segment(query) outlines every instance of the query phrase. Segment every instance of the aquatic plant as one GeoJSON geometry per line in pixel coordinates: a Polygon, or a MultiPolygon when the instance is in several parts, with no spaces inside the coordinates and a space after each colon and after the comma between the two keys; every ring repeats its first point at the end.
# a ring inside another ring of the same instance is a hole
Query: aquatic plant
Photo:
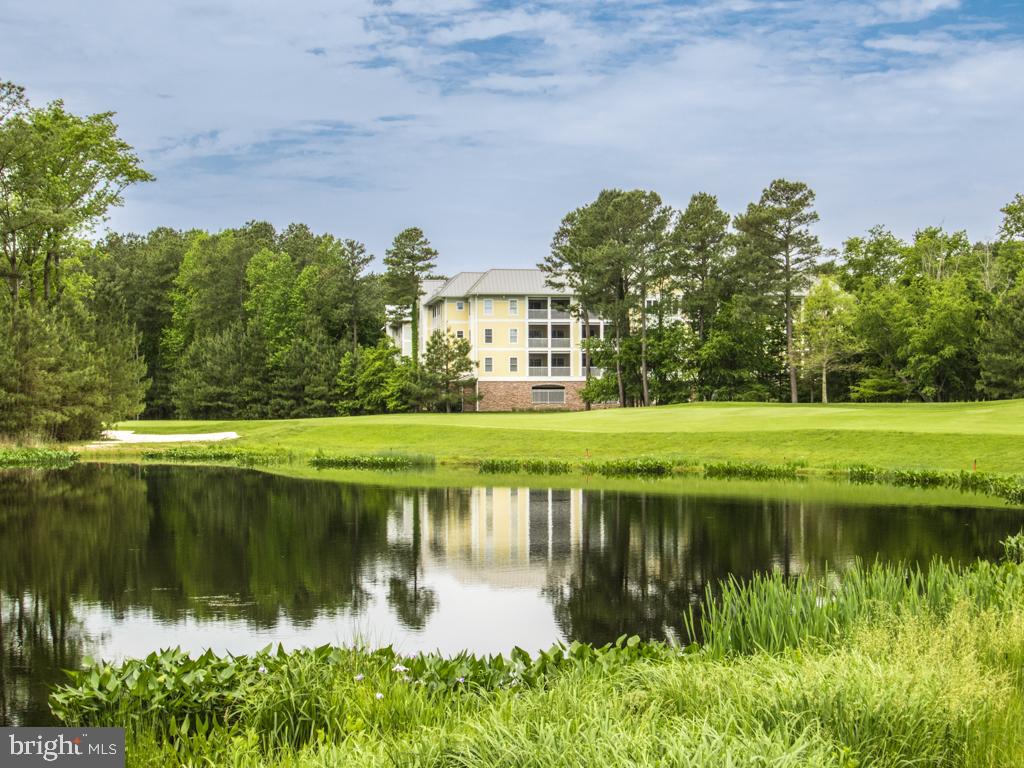
{"type": "Polygon", "coordinates": [[[1012,504],[1024,505],[1024,479],[1018,477],[994,475],[989,473],[961,471],[957,472],[947,472],[931,470],[903,469],[887,469],[865,465],[855,465],[847,468],[847,474],[851,482],[866,484],[882,484],[926,488],[945,487],[952,488],[965,492],[981,493],[1001,498],[1012,504]]]}
{"type": "Polygon", "coordinates": [[[666,476],[672,474],[675,466],[674,462],[670,460],[651,458],[637,458],[633,459],[621,459],[598,462],[586,462],[580,465],[580,470],[587,474],[597,474],[609,477],[647,477],[666,476]]]}
{"type": "Polygon", "coordinates": [[[788,580],[777,574],[707,592],[700,613],[705,643],[685,649],[626,637],[599,648],[572,642],[532,655],[518,648],[507,656],[398,655],[393,649],[320,648],[220,657],[208,653],[194,659],[174,650],[115,665],[91,663],[52,693],[51,706],[62,722],[79,725],[125,725],[130,759],[148,765],[219,765],[288,766],[425,764],[470,766],[679,765],[701,768],[726,764],[842,768],[870,765],[1016,766],[1024,763],[1024,735],[1019,727],[1024,675],[1024,564],[980,562],[962,567],[936,561],[926,571],[900,566],[858,566],[841,575],[788,580]]]}
{"type": "Polygon", "coordinates": [[[289,463],[293,458],[291,452],[281,449],[256,449],[233,446],[217,445],[187,445],[158,449],[149,449],[142,451],[142,458],[147,461],[166,463],[230,463],[246,467],[271,465],[289,463]]]}
{"type": "Polygon", "coordinates": [[[479,471],[483,474],[514,474],[518,473],[539,474],[566,474],[574,471],[574,466],[571,462],[562,460],[528,459],[507,459],[483,459],[479,464],[479,471]]]}
{"type": "Polygon", "coordinates": [[[35,447],[0,447],[0,468],[29,468],[52,469],[65,469],[77,463],[80,457],[78,452],[69,450],[35,447]]]}
{"type": "Polygon", "coordinates": [[[760,480],[793,479],[797,477],[798,466],[794,464],[772,465],[756,463],[722,462],[706,464],[703,468],[705,478],[740,478],[760,480]]]}
{"type": "Polygon", "coordinates": [[[309,459],[309,464],[317,469],[332,468],[392,471],[397,470],[431,468],[436,464],[433,456],[394,453],[363,455],[338,455],[326,454],[318,451],[314,456],[309,459]]]}

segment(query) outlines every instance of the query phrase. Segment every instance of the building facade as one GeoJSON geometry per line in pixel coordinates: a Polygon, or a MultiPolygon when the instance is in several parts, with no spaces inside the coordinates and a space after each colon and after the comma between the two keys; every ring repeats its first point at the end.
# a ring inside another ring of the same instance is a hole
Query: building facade
{"type": "Polygon", "coordinates": [[[545,273],[537,269],[494,269],[483,272],[461,272],[446,281],[424,281],[419,318],[419,339],[412,340],[410,321],[390,324],[389,335],[404,355],[411,355],[413,342],[423,354],[428,337],[438,329],[469,340],[472,360],[477,364],[477,410],[494,411],[565,409],[577,410],[585,407],[580,392],[586,381],[586,355],[581,345],[588,336],[604,338],[605,322],[593,318],[587,327],[572,314],[572,296],[547,284],[545,273]]]}

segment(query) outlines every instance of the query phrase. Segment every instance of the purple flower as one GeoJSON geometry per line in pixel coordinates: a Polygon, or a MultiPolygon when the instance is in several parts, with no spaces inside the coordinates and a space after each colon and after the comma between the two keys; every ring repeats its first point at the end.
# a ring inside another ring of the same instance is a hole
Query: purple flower
{"type": "Polygon", "coordinates": [[[361,682],[364,678],[364,674],[360,673],[354,676],[354,680],[357,682],[361,682]]]}

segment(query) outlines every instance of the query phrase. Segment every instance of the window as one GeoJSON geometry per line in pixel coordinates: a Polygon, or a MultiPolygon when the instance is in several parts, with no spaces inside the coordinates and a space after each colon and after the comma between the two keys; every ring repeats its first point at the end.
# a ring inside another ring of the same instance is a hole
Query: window
{"type": "Polygon", "coordinates": [[[490,328],[486,328],[484,331],[484,342],[489,344],[493,342],[493,330],[490,328]]]}
{"type": "Polygon", "coordinates": [[[493,299],[484,299],[484,315],[493,315],[493,299]]]}
{"type": "Polygon", "coordinates": [[[565,392],[564,388],[540,387],[534,387],[532,390],[532,402],[535,404],[565,404],[565,392]]]}
{"type": "Polygon", "coordinates": [[[509,359],[509,371],[515,373],[513,372],[518,372],[518,358],[514,356],[509,359]]]}
{"type": "Polygon", "coordinates": [[[440,313],[440,304],[436,304],[431,307],[431,316],[436,319],[440,313]]]}
{"type": "Polygon", "coordinates": [[[489,357],[484,357],[484,368],[485,372],[493,372],[493,358],[489,357]]]}
{"type": "Polygon", "coordinates": [[[509,330],[509,341],[512,345],[518,343],[518,328],[513,328],[509,330]]]}
{"type": "Polygon", "coordinates": [[[509,311],[510,315],[518,315],[518,299],[509,299],[509,311]]]}
{"type": "Polygon", "coordinates": [[[456,304],[456,308],[459,312],[464,310],[464,302],[462,301],[457,301],[456,304]]]}
{"type": "Polygon", "coordinates": [[[456,330],[456,337],[460,339],[464,338],[464,331],[460,330],[456,330]]]}

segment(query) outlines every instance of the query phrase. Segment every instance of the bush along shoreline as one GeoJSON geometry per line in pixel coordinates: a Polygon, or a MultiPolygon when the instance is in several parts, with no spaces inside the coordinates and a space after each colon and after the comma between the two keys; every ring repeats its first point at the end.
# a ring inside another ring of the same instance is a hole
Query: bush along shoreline
{"type": "Polygon", "coordinates": [[[80,455],[77,451],[40,447],[0,447],[0,469],[12,468],[57,469],[69,468],[79,461],[80,455]]]}
{"type": "Polygon", "coordinates": [[[289,652],[269,649],[247,656],[188,655],[173,649],[115,665],[96,663],[74,673],[50,696],[53,713],[67,726],[126,726],[129,765],[365,765],[556,766],[610,764],[711,766],[724,764],[846,768],[869,765],[1018,766],[1024,763],[1024,734],[1018,725],[1024,697],[1024,534],[1007,539],[1005,560],[961,565],[935,560],[925,568],[895,564],[858,565],[840,574],[786,579],[776,572],[711,588],[683,622],[696,641],[686,646],[624,637],[601,647],[571,642],[532,655],[519,648],[506,656],[399,654],[393,650],[326,647],[289,652]]]}
{"type": "MultiPolygon", "coordinates": [[[[861,464],[846,467],[812,468],[805,463],[768,464],[751,462],[712,462],[646,457],[600,461],[588,460],[575,462],[566,460],[506,458],[495,457],[473,462],[457,462],[463,466],[475,466],[480,475],[595,475],[611,478],[662,478],[680,475],[697,475],[708,479],[797,480],[815,476],[845,479],[853,483],[925,488],[946,488],[1000,498],[1012,505],[1024,506],[1024,475],[1000,475],[982,472],[905,469],[890,469],[861,464]]],[[[431,470],[449,463],[432,456],[397,452],[365,454],[335,454],[318,451],[306,459],[282,448],[253,448],[219,445],[187,445],[160,449],[147,448],[137,454],[143,461],[157,463],[210,463],[254,468],[300,463],[319,469],[338,469],[376,471],[431,470]]],[[[0,468],[30,468],[63,469],[74,465],[82,454],[72,450],[12,447],[0,449],[0,468]]]]}

